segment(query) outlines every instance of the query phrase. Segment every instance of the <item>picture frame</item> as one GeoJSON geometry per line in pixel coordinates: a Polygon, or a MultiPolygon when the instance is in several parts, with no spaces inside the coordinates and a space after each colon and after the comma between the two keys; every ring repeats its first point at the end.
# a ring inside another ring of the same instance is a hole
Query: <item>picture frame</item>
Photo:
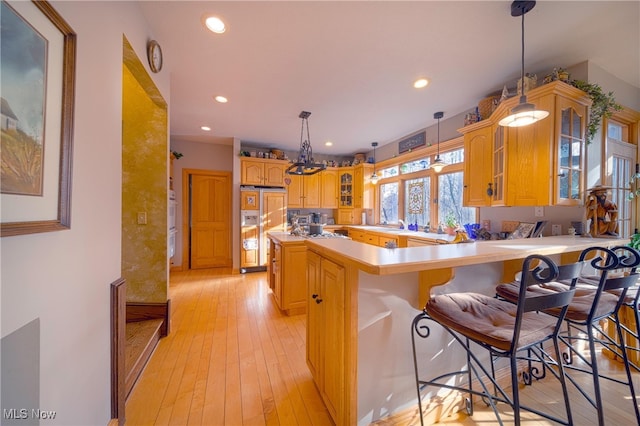
{"type": "MultiPolygon", "coordinates": [[[[71,205],[72,161],[75,94],[76,50],[77,34],[48,1],[43,0],[27,2],[23,1],[7,0],[2,2],[2,57],[0,63],[3,79],[1,88],[3,109],[13,104],[14,108],[9,108],[13,122],[10,127],[3,111],[2,142],[2,154],[3,170],[6,162],[17,161],[10,154],[20,151],[20,147],[29,144],[30,152],[40,151],[29,159],[38,157],[40,170],[32,166],[28,171],[30,179],[40,179],[40,187],[30,192],[19,185],[12,187],[3,184],[1,194],[0,236],[4,237],[71,229],[71,205]],[[25,64],[19,54],[19,49],[29,48],[38,43],[45,47],[30,59],[31,63],[25,64]],[[28,69],[42,72],[40,80],[42,95],[30,96],[30,92],[39,92],[40,86],[34,87],[34,79],[29,79],[30,74],[22,72],[28,69]],[[20,137],[10,137],[9,130],[20,132],[20,137]],[[17,46],[13,51],[4,46],[17,46]],[[29,115],[23,111],[36,111],[29,115]],[[12,32],[7,28],[13,24],[12,32]],[[12,143],[13,153],[8,147],[12,143]]],[[[12,177],[8,174],[0,177],[8,179],[12,177]]],[[[13,183],[20,180],[13,176],[13,183]]]]}
{"type": "Polygon", "coordinates": [[[520,222],[518,226],[511,234],[508,239],[521,239],[529,237],[529,236],[534,229],[536,225],[535,223],[520,222]]]}

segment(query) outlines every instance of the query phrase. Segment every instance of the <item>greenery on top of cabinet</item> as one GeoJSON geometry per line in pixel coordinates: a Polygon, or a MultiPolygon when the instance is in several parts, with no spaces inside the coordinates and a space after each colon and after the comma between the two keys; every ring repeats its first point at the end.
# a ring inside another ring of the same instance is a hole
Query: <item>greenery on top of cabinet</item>
{"type": "Polygon", "coordinates": [[[602,122],[602,118],[610,118],[614,111],[618,111],[623,108],[616,102],[612,92],[605,93],[599,85],[595,83],[591,83],[580,80],[570,80],[570,84],[588,94],[593,103],[590,108],[589,119],[587,125],[587,131],[586,140],[588,145],[590,143],[597,132],[602,122]]]}

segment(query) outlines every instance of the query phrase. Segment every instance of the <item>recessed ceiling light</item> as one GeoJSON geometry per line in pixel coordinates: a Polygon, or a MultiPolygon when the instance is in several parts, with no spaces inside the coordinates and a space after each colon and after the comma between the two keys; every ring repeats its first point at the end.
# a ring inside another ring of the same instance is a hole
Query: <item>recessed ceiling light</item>
{"type": "Polygon", "coordinates": [[[201,126],[201,129],[204,131],[210,131],[211,129],[210,127],[206,126],[201,126]]]}
{"type": "Polygon", "coordinates": [[[331,141],[327,141],[326,143],[325,141],[325,146],[329,146],[327,147],[333,146],[333,143],[331,141]]]}
{"type": "Polygon", "coordinates": [[[228,99],[226,97],[218,95],[219,96],[215,96],[215,100],[220,103],[227,103],[228,101],[228,99]]]}
{"type": "Polygon", "coordinates": [[[422,88],[426,87],[429,83],[429,80],[425,78],[422,78],[417,80],[413,83],[414,88],[422,88]]]}
{"type": "Polygon", "coordinates": [[[204,18],[204,23],[207,28],[211,31],[217,34],[221,34],[226,31],[226,27],[223,21],[219,18],[215,16],[208,16],[204,18]]]}

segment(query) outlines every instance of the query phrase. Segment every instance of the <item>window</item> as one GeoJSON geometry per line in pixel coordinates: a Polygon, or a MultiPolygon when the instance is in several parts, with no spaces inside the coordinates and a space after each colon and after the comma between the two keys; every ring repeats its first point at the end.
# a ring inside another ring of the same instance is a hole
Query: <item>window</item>
{"type": "Polygon", "coordinates": [[[409,224],[418,224],[421,228],[430,223],[430,177],[405,180],[404,202],[405,221],[409,224]]]}
{"type": "MultiPolygon", "coordinates": [[[[607,156],[606,167],[608,176],[605,182],[610,182],[611,188],[609,198],[617,207],[618,234],[625,239],[634,234],[634,209],[637,205],[635,198],[629,199],[632,187],[632,178],[635,174],[635,162],[637,146],[629,141],[629,125],[613,120],[607,120],[606,131],[607,156]]],[[[634,181],[633,187],[637,186],[634,181]]]]}
{"type": "Polygon", "coordinates": [[[427,170],[430,164],[430,158],[422,158],[424,159],[417,160],[410,162],[402,164],[401,169],[402,174],[412,173],[418,171],[427,170]]]}
{"type": "Polygon", "coordinates": [[[476,222],[476,208],[463,207],[462,201],[463,195],[463,172],[455,172],[453,173],[443,173],[438,176],[438,218],[441,223],[448,213],[453,213],[458,223],[462,225],[476,222]]]}
{"type": "Polygon", "coordinates": [[[395,160],[386,160],[377,172],[381,178],[377,188],[378,217],[377,222],[384,225],[397,225],[401,219],[407,224],[417,224],[420,229],[428,225],[434,233],[439,223],[443,222],[446,214],[452,212],[461,225],[477,222],[477,209],[462,207],[464,158],[463,137],[444,142],[440,146],[442,159],[449,164],[442,173],[435,173],[430,167],[436,154],[436,145],[423,150],[401,154],[395,160]]]}
{"type": "Polygon", "coordinates": [[[464,149],[462,148],[457,150],[446,152],[440,155],[441,159],[447,163],[448,164],[452,164],[463,163],[464,161],[464,149]]]}
{"type": "Polygon", "coordinates": [[[380,170],[379,174],[381,178],[386,178],[393,177],[398,175],[398,166],[393,166],[380,170]]]}
{"type": "Polygon", "coordinates": [[[399,185],[397,182],[381,184],[379,192],[380,196],[380,222],[383,224],[398,224],[398,206],[399,202],[398,197],[398,189],[399,185]]]}

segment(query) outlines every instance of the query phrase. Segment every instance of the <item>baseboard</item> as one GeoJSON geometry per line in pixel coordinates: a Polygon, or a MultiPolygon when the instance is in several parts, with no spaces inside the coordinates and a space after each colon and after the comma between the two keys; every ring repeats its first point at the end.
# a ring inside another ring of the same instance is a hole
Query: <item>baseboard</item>
{"type": "Polygon", "coordinates": [[[149,303],[127,302],[126,307],[126,321],[129,322],[141,321],[153,319],[163,319],[163,324],[160,330],[160,336],[164,337],[168,335],[170,331],[170,299],[163,303],[149,303]]]}
{"type": "Polygon", "coordinates": [[[110,302],[111,332],[111,418],[110,424],[115,421],[120,426],[124,426],[125,422],[125,403],[126,399],[125,376],[125,352],[126,336],[125,332],[126,314],[126,284],[122,277],[110,284],[110,302]]]}

